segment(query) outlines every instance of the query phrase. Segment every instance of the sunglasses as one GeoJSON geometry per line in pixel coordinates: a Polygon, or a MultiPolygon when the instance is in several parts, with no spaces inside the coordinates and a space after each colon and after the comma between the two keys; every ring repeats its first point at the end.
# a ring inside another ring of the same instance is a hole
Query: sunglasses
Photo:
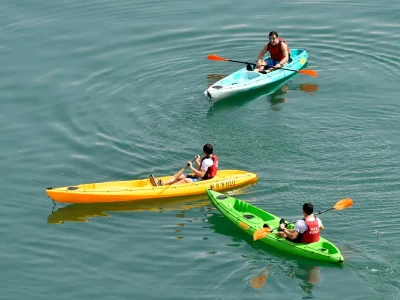
{"type": "Polygon", "coordinates": [[[276,37],[269,37],[269,40],[272,41],[276,40],[278,38],[276,37]]]}

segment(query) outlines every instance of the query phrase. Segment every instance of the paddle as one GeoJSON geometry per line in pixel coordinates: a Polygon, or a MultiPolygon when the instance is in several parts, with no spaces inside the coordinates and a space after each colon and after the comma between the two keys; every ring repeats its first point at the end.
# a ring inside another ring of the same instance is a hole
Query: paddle
{"type": "MultiPolygon", "coordinates": [[[[185,167],[182,168],[179,172],[172,176],[175,178],[175,179],[179,177],[185,170],[189,165],[189,163],[187,163],[185,167]]],[[[195,161],[197,156],[191,161],[193,162],[195,161]]],[[[201,157],[201,156],[204,152],[200,155],[198,156],[201,157]]]]}
{"type": "MultiPolygon", "coordinates": [[[[225,58],[218,56],[214,54],[211,54],[206,57],[210,60],[221,61],[226,61],[239,63],[248,64],[255,66],[256,66],[256,64],[242,61],[238,61],[225,58]]],[[[278,68],[272,67],[276,69],[281,69],[296,72],[305,75],[316,77],[318,76],[317,72],[314,70],[296,70],[280,67],[278,68]]]]}
{"type": "MultiPolygon", "coordinates": [[[[331,208],[321,211],[317,212],[319,213],[314,214],[314,216],[332,210],[342,210],[350,207],[354,204],[353,203],[352,199],[348,198],[347,198],[339,200],[332,208],[331,208]]],[[[257,230],[256,230],[253,235],[253,240],[255,241],[259,239],[263,238],[276,229],[266,228],[262,228],[257,230]]],[[[289,224],[295,222],[288,222],[289,224]]]]}

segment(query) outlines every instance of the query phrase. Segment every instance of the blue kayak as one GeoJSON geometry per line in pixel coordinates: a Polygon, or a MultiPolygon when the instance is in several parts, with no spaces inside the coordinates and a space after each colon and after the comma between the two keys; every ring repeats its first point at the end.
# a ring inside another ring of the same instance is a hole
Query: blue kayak
{"type": "MultiPolygon", "coordinates": [[[[216,82],[207,89],[204,93],[205,97],[214,103],[221,100],[225,99],[243,92],[249,91],[257,88],[264,87],[282,80],[289,77],[305,66],[308,60],[308,52],[304,49],[291,49],[289,62],[284,67],[284,69],[278,69],[266,74],[252,71],[248,71],[246,66],[216,82]],[[292,70],[285,70],[290,69],[292,70]]],[[[269,56],[265,56],[265,60],[269,58],[269,56]]]]}

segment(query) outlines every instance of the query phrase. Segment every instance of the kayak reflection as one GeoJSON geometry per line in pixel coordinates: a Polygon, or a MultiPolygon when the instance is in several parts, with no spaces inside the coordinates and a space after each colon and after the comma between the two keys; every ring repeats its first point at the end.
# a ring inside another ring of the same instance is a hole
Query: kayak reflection
{"type": "Polygon", "coordinates": [[[318,265],[309,262],[304,260],[299,259],[296,264],[291,264],[287,266],[290,267],[283,272],[290,278],[296,279],[300,279],[299,285],[304,292],[303,298],[313,298],[312,289],[320,283],[322,277],[320,272],[323,265],[327,268],[338,268],[342,267],[338,265],[329,265],[319,261],[318,265]]]}
{"type": "Polygon", "coordinates": [[[292,263],[282,265],[281,263],[277,269],[275,265],[270,265],[258,274],[254,276],[249,279],[249,283],[253,288],[258,289],[264,287],[269,276],[279,275],[283,268],[283,273],[291,279],[300,279],[299,285],[305,294],[303,298],[313,298],[312,289],[321,282],[320,266],[304,263],[300,261],[300,262],[294,264],[292,263]]]}
{"type": "MultiPolygon", "coordinates": [[[[178,218],[183,216],[183,212],[188,211],[190,209],[203,207],[211,204],[206,195],[192,195],[194,196],[179,197],[164,199],[147,200],[126,202],[102,203],[78,203],[62,206],[57,209],[58,204],[54,206],[52,211],[48,218],[47,222],[54,224],[61,224],[65,222],[88,222],[88,219],[95,217],[111,217],[110,212],[127,212],[150,211],[159,212],[176,210],[177,211],[183,211],[176,215],[178,218]]],[[[226,193],[228,194],[234,191],[235,194],[240,195],[258,183],[253,183],[239,188],[231,189],[233,190],[228,189],[226,193]]]]}
{"type": "Polygon", "coordinates": [[[288,98],[284,96],[288,94],[290,90],[299,90],[303,92],[308,93],[313,96],[318,89],[318,85],[316,84],[307,84],[293,85],[286,82],[284,82],[277,87],[273,90],[273,91],[266,95],[271,103],[272,106],[282,103],[286,103],[288,100],[288,98]]]}
{"type": "Polygon", "coordinates": [[[204,195],[197,195],[199,196],[172,198],[167,200],[163,199],[151,201],[138,201],[128,202],[106,203],[82,204],[69,204],[71,205],[61,207],[51,213],[48,218],[47,222],[54,224],[61,224],[65,222],[88,222],[88,219],[95,217],[111,217],[110,212],[129,212],[150,211],[159,212],[175,210],[180,211],[185,211],[211,204],[204,195]]]}

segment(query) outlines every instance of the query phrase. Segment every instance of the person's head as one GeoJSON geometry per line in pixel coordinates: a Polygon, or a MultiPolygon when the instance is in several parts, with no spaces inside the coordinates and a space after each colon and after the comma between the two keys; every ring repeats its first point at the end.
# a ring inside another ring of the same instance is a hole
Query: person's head
{"type": "Polygon", "coordinates": [[[275,31],[271,31],[269,34],[269,41],[272,45],[276,45],[279,42],[278,37],[278,33],[275,31]]]}
{"type": "Polygon", "coordinates": [[[205,144],[203,147],[203,151],[206,156],[208,156],[212,154],[213,154],[213,146],[210,144],[205,144]]]}
{"type": "Polygon", "coordinates": [[[304,203],[303,206],[303,213],[307,215],[311,215],[313,212],[313,205],[310,203],[304,203]]]}

